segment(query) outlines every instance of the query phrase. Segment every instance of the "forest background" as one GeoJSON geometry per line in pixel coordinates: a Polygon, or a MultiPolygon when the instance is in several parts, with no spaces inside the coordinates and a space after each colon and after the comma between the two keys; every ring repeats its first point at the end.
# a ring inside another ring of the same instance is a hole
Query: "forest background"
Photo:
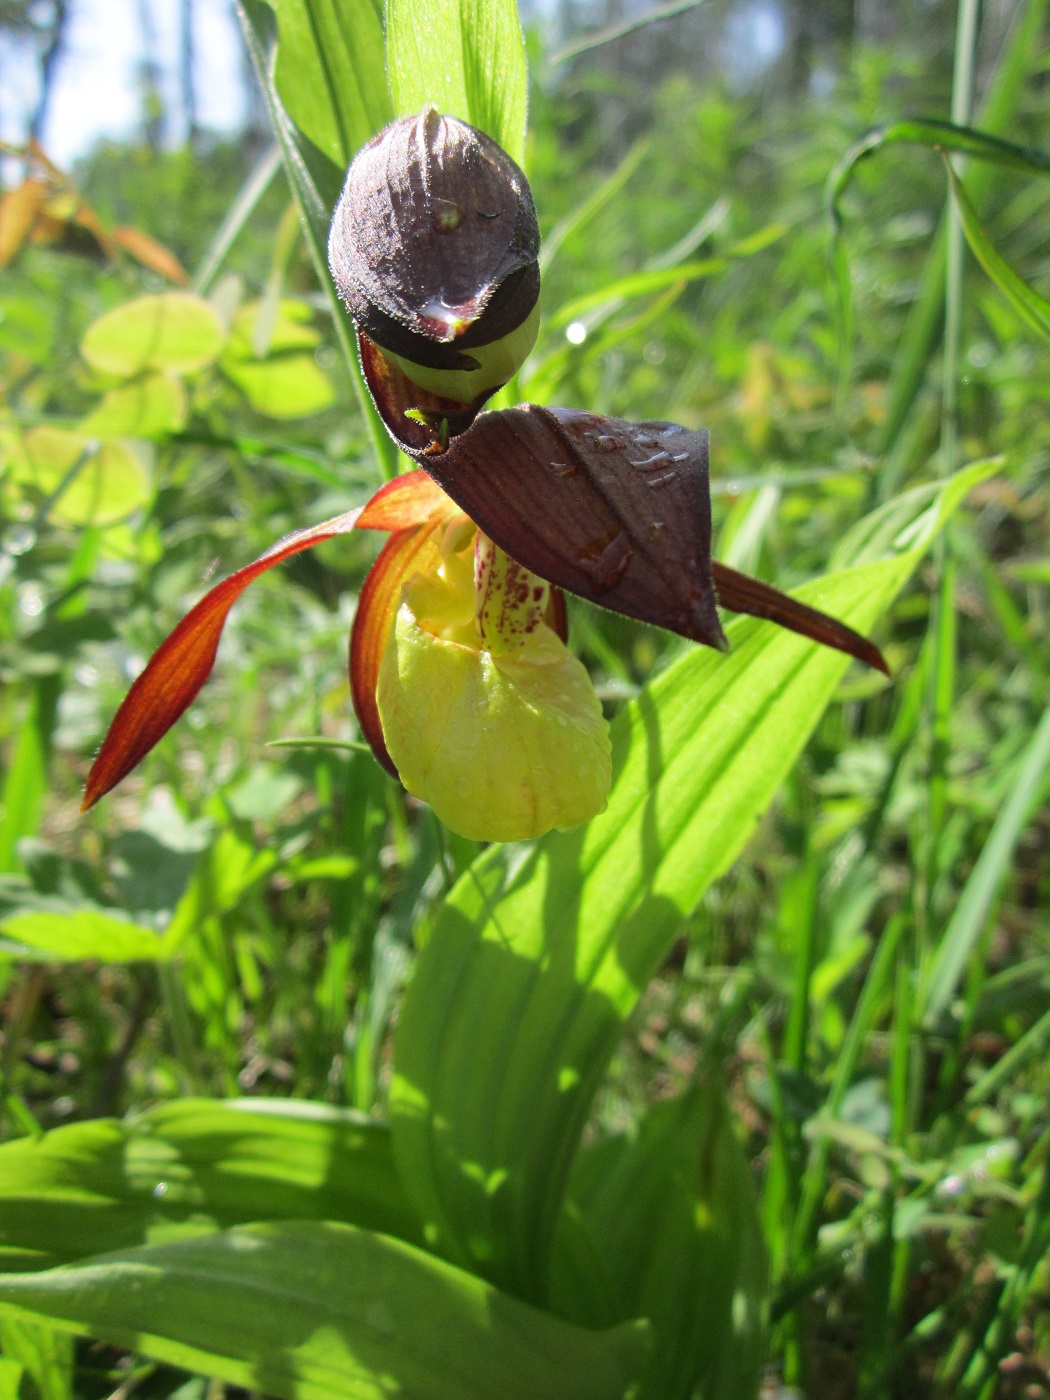
{"type": "MultiPolygon", "coordinates": [[[[1050,150],[1046,5],[1035,0],[966,3],[714,0],[685,6],[549,4],[522,9],[530,66],[527,166],[544,236],[544,327],[522,397],[710,428],[716,557],[789,588],[825,570],[850,525],[904,490],[994,458],[877,632],[894,680],[850,670],[740,860],[705,892],[634,1011],[596,1098],[585,1141],[628,1138],[707,1075],[722,1083],[755,1189],[770,1273],[762,1381],[769,1394],[1018,1397],[1050,1394],[1050,1127],[1050,504],[1046,304],[944,249],[945,168],[929,142],[878,149],[844,193],[838,282],[825,181],[862,132],[906,115],[966,120],[1024,146],[1050,150]],[[842,319],[842,253],[853,314],[842,319]]],[[[216,568],[225,575],[289,530],[361,503],[381,477],[235,19],[201,0],[1,0],[0,106],[6,187],[39,177],[49,201],[4,258],[0,296],[0,736],[5,764],[0,830],[0,1142],[44,1143],[52,1129],[149,1113],[192,1097],[312,1100],[383,1117],[402,992],[449,890],[479,853],[395,787],[356,744],[345,674],[346,634],[375,545],[352,536],[291,560],[237,605],[213,680],[187,718],[113,798],[85,820],[76,811],[89,761],[129,681],[216,568]],[[183,284],[220,306],[230,335],[204,367],[129,405],[79,352],[87,328],[109,308],[183,284]],[[129,81],[108,133],[101,81],[77,65],[83,12],[127,48],[129,81]],[[109,445],[83,466],[72,430],[109,445]],[[171,959],[143,949],[161,935],[179,949],[171,959]]],[[[0,1396],[204,1395],[178,1366],[0,1321],[0,1396]]],[[[1050,290],[1050,187],[1043,173],[970,161],[965,173],[984,237],[1035,292],[1050,290]]],[[[683,654],[678,640],[579,603],[570,630],[611,717],[683,654]]],[[[14,1210],[27,1208],[0,1149],[0,1261],[16,1269],[14,1210]]]]}

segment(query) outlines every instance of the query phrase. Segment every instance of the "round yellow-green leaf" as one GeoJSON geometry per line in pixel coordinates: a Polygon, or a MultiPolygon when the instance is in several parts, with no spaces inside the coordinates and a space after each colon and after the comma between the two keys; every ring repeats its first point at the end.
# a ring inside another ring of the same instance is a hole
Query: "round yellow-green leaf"
{"type": "Polygon", "coordinates": [[[24,442],[28,466],[28,479],[46,497],[62,487],[50,510],[50,518],[70,525],[107,524],[124,518],[147,502],[152,494],[149,473],[139,456],[127,443],[116,441],[98,442],[79,433],[41,425],[26,434],[24,442]]]}
{"type": "Polygon", "coordinates": [[[569,828],[587,821],[605,808],[612,778],[608,728],[587,671],[549,628],[541,624],[520,648],[500,655],[437,637],[419,625],[407,604],[401,607],[381,667],[377,695],[386,746],[407,790],[430,803],[441,820],[455,832],[474,839],[508,841],[536,837],[553,828],[569,828]]]}
{"type": "Polygon", "coordinates": [[[224,361],[229,357],[257,359],[255,338],[260,328],[260,317],[272,316],[272,322],[266,329],[264,352],[268,354],[297,350],[312,349],[321,339],[320,332],[312,325],[314,310],[307,302],[283,297],[275,306],[271,306],[264,300],[253,301],[239,308],[233,320],[229,339],[224,351],[224,361]]]}
{"type": "Polygon", "coordinates": [[[105,314],[87,329],[81,348],[85,359],[98,371],[127,378],[151,370],[168,370],[177,373],[189,373],[202,369],[214,361],[223,346],[225,330],[214,308],[206,301],[189,293],[169,292],[138,298],[105,314]]]}
{"type": "Polygon", "coordinates": [[[300,353],[263,360],[242,360],[224,357],[222,367],[224,372],[242,392],[255,410],[268,417],[283,419],[302,417],[319,411],[333,403],[334,390],[330,381],[311,356],[300,353]]]}
{"type": "Polygon", "coordinates": [[[181,381],[170,374],[157,373],[147,375],[108,391],[91,414],[80,423],[80,432],[86,436],[111,437],[119,436],[155,437],[179,430],[186,421],[187,397],[181,381]]]}

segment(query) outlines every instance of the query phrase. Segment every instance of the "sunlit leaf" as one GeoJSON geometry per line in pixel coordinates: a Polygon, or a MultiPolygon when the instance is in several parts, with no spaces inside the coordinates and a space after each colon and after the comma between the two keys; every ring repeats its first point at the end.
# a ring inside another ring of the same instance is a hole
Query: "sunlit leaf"
{"type": "Polygon", "coordinates": [[[396,115],[411,115],[432,104],[442,114],[457,116],[489,134],[519,165],[523,163],[527,94],[525,53],[516,0],[387,0],[387,56],[396,115]]]}
{"type": "Polygon", "coordinates": [[[181,381],[171,374],[149,374],[106,392],[98,406],[80,423],[78,431],[88,437],[155,437],[178,431],[185,423],[187,412],[187,397],[181,381]]]}
{"type": "Polygon", "coordinates": [[[420,1228],[395,1174],[387,1125],[353,1112],[300,1101],[188,1099],[160,1105],[128,1121],[102,1120],[71,1124],[35,1138],[22,1138],[0,1146],[0,1271],[37,1270],[187,1233],[209,1233],[241,1223],[279,1219],[338,1219],[420,1243],[420,1228]]]}
{"type": "MultiPolygon", "coordinates": [[[[321,338],[319,331],[313,326],[314,310],[308,303],[290,298],[280,298],[267,339],[267,352],[273,354],[290,351],[312,349],[318,344],[321,338]]],[[[261,298],[241,306],[234,317],[228,340],[224,348],[223,358],[257,359],[253,346],[258,319],[266,304],[261,298]]]]}
{"type": "Polygon", "coordinates": [[[49,516],[69,525],[105,524],[122,519],[146,503],[151,493],[149,474],[142,460],[127,443],[119,441],[97,442],[81,433],[42,425],[25,434],[24,444],[29,466],[29,480],[38,491],[50,499],[49,516]]]}
{"type": "Polygon", "coordinates": [[[184,292],[168,292],[138,298],[108,312],[88,327],[81,345],[82,354],[94,369],[125,378],[150,370],[190,373],[204,368],[217,357],[225,338],[224,328],[214,308],[205,300],[184,292]]]}
{"type": "Polygon", "coordinates": [[[131,255],[141,264],[179,286],[187,286],[189,279],[182,265],[170,250],[137,228],[122,226],[114,229],[111,235],[112,241],[131,255]]]}
{"type": "MultiPolygon", "coordinates": [[[[849,662],[841,655],[750,619],[731,624],[729,657],[696,648],[648,685],[613,723],[614,784],[607,811],[577,833],[549,836],[524,850],[492,847],[479,858],[451,892],[422,955],[398,1023],[392,1105],[397,1156],[415,1203],[445,1251],[523,1297],[544,1298],[550,1243],[560,1213],[568,1170],[603,1071],[630,1012],[700,896],[736,859],[830,700],[849,662]]],[[[986,464],[955,477],[888,556],[823,578],[797,592],[797,596],[865,631],[887,607],[962,494],[992,469],[986,464]]]]}
{"type": "Polygon", "coordinates": [[[41,1319],[252,1390],[290,1400],[391,1400],[548,1400],[622,1400],[644,1357],[646,1329],[635,1324],[598,1334],[567,1324],[500,1294],[480,1280],[402,1242],[347,1225],[297,1222],[243,1227],[200,1238],[126,1251],[62,1270],[0,1276],[0,1309],[41,1319]]]}
{"type": "Polygon", "coordinates": [[[346,168],[355,152],[394,116],[386,81],[381,8],[372,0],[275,0],[279,37],[275,74],[276,89],[288,114],[304,134],[339,167],[346,168]]]}
{"type": "Polygon", "coordinates": [[[48,185],[44,182],[30,178],[0,196],[0,267],[8,266],[17,254],[27,238],[48,193],[48,185]]]}
{"type": "Polygon", "coordinates": [[[223,357],[222,370],[238,388],[256,411],[265,416],[278,419],[298,418],[317,412],[331,405],[335,396],[332,383],[310,354],[277,355],[261,361],[223,357]]]}
{"type": "Polygon", "coordinates": [[[0,937],[9,945],[4,949],[9,955],[46,961],[67,962],[90,960],[111,963],[154,961],[166,956],[164,941],[156,931],[92,909],[63,912],[28,910],[11,914],[0,920],[0,937]]]}

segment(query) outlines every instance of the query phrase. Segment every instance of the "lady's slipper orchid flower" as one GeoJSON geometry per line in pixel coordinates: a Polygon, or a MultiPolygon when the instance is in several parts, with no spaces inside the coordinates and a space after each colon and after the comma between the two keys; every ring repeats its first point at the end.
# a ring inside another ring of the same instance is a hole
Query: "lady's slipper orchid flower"
{"type": "Polygon", "coordinates": [[[329,253],[334,280],[357,324],[362,370],[376,406],[394,440],[421,468],[383,486],[365,507],[293,534],[209,592],[162,644],[121,705],[89,776],[83,805],[87,809],[134,767],[191,703],[210,673],[228,610],[252,580],[290,555],[357,527],[391,532],[363,587],[351,637],[350,684],[361,728],[381,763],[456,831],[478,839],[516,840],[583,823],[604,808],[612,777],[608,731],[588,674],[567,647],[563,590],[724,651],[718,605],[765,618],[887,671],[878,648],[845,625],[711,559],[707,433],[664,422],[632,423],[573,410],[525,406],[481,413],[482,405],[519,367],[535,338],[539,284],[537,223],[525,176],[495,143],[474,128],[431,110],[388,126],[354,160],[334,218],[329,253]]]}

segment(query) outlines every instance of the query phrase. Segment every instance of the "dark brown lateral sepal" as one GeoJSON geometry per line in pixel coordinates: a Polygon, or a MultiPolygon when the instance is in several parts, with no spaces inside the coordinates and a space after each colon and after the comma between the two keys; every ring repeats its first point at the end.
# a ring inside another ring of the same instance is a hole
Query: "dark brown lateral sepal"
{"type": "Polygon", "coordinates": [[[844,652],[889,676],[889,668],[879,649],[868,639],[836,619],[802,603],[766,584],[717,561],[712,561],[712,573],[720,604],[728,609],[768,620],[828,647],[844,652]]]}

